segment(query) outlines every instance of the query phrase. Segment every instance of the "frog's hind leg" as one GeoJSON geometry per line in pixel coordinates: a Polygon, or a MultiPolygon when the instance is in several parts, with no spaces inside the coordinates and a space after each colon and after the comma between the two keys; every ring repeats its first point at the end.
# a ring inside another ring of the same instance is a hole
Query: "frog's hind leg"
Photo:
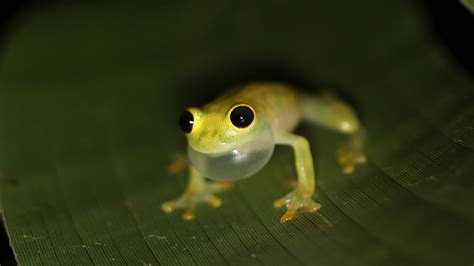
{"type": "Polygon", "coordinates": [[[315,212],[322,206],[312,199],[315,189],[316,183],[312,157],[308,141],[303,137],[289,133],[278,133],[276,139],[278,144],[289,145],[292,147],[295,153],[295,162],[298,178],[296,188],[285,196],[275,201],[273,206],[277,207],[286,206],[287,210],[280,220],[281,224],[292,219],[298,211],[304,210],[302,211],[315,212]]]}
{"type": "Polygon", "coordinates": [[[234,183],[226,182],[206,181],[195,168],[191,166],[189,179],[187,187],[183,194],[175,200],[164,202],[161,207],[166,212],[171,212],[176,209],[183,209],[183,219],[190,220],[195,218],[195,208],[197,204],[205,202],[214,207],[218,207],[222,204],[222,200],[214,194],[230,189],[234,183]]]}
{"type": "Polygon", "coordinates": [[[356,164],[362,164],[366,162],[366,157],[363,151],[363,143],[365,132],[363,127],[356,132],[351,135],[346,141],[341,144],[337,151],[338,162],[342,166],[342,170],[345,174],[349,174],[353,172],[356,164]]]}
{"type": "Polygon", "coordinates": [[[337,152],[338,160],[339,163],[342,167],[343,172],[347,174],[352,173],[356,164],[364,163],[366,159],[363,149],[363,145],[365,132],[355,111],[350,105],[331,93],[325,92],[317,96],[312,96],[304,95],[303,100],[304,111],[303,116],[304,120],[349,135],[349,137],[339,148],[337,152]]]}

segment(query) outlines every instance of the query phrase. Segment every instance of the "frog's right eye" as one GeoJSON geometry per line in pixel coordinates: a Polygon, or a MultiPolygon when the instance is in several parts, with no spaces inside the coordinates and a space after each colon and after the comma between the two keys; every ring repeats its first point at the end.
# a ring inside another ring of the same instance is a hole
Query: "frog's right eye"
{"type": "Polygon", "coordinates": [[[230,119],[233,125],[238,128],[245,128],[252,124],[253,120],[254,122],[254,116],[255,118],[254,112],[249,106],[245,105],[239,105],[233,109],[230,114],[230,119]]]}
{"type": "Polygon", "coordinates": [[[194,117],[192,113],[190,111],[186,110],[187,111],[182,112],[179,118],[179,125],[182,131],[187,134],[191,132],[193,128],[194,122],[194,117]]]}

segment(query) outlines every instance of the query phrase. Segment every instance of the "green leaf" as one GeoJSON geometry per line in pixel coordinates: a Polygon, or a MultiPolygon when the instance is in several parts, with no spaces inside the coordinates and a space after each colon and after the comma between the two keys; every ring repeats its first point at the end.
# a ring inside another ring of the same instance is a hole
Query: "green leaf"
{"type": "Polygon", "coordinates": [[[471,77],[451,61],[449,56],[432,35],[422,7],[411,1],[346,1],[343,5],[335,0],[297,2],[283,1],[206,1],[162,3],[129,2],[69,3],[34,10],[19,23],[10,40],[0,72],[0,173],[13,182],[0,182],[4,218],[17,260],[23,265],[52,264],[214,264],[235,263],[258,264],[371,265],[469,265],[473,264],[474,236],[474,155],[474,83],[471,77]],[[278,220],[283,211],[271,208],[273,200],[289,191],[286,180],[295,174],[291,150],[278,147],[268,166],[251,178],[241,181],[234,190],[223,194],[224,204],[218,210],[204,205],[198,209],[198,219],[190,222],[181,220],[179,213],[164,214],[159,207],[163,201],[176,197],[184,188],[187,174],[171,175],[165,170],[176,154],[185,152],[186,142],[176,126],[176,117],[185,106],[202,104],[242,79],[267,77],[291,79],[311,87],[328,83],[350,98],[362,115],[368,134],[366,148],[369,161],[350,176],[343,175],[335,159],[335,149],[343,137],[328,131],[305,126],[298,131],[310,140],[314,154],[318,181],[317,197],[324,207],[316,214],[306,214],[294,221],[281,225],[278,220]]]}
{"type": "Polygon", "coordinates": [[[473,12],[474,14],[474,0],[460,0],[462,4],[464,4],[466,8],[470,10],[472,14],[473,12]]]}

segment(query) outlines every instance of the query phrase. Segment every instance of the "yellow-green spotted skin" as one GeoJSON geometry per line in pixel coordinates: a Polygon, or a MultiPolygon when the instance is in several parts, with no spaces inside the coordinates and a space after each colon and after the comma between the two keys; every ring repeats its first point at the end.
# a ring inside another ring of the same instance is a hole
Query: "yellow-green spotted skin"
{"type": "MultiPolygon", "coordinates": [[[[332,129],[349,135],[348,140],[341,145],[337,153],[339,162],[344,173],[351,173],[355,165],[366,161],[362,148],[363,133],[357,114],[351,106],[332,94],[328,93],[317,95],[304,95],[286,84],[273,82],[254,82],[231,90],[222,96],[200,108],[187,108],[193,118],[192,130],[186,134],[189,148],[201,154],[222,154],[247,144],[254,146],[259,146],[259,142],[263,142],[260,137],[263,130],[270,130],[272,136],[271,145],[288,145],[293,148],[298,182],[296,188],[285,196],[275,201],[274,207],[286,207],[286,211],[279,220],[283,223],[294,218],[296,213],[302,211],[315,212],[322,206],[313,200],[316,184],[313,161],[309,143],[304,137],[292,133],[296,126],[302,121],[332,129]],[[231,121],[231,112],[240,106],[248,107],[254,114],[252,122],[244,127],[238,127],[231,121]]],[[[223,202],[215,194],[231,187],[232,183],[226,182],[207,181],[196,166],[191,163],[189,167],[189,183],[184,193],[175,200],[166,202],[162,205],[163,211],[170,212],[176,209],[184,209],[183,218],[190,219],[195,217],[194,209],[196,205],[202,202],[206,202],[214,206],[219,206],[223,202]]]]}
{"type": "Polygon", "coordinates": [[[264,122],[268,122],[274,131],[284,131],[288,132],[294,129],[301,118],[303,111],[299,96],[296,91],[279,84],[273,84],[270,86],[258,83],[245,86],[241,90],[235,89],[206,105],[201,108],[189,108],[195,119],[194,126],[192,132],[187,135],[189,145],[198,150],[204,152],[218,152],[229,149],[229,146],[236,145],[243,142],[248,141],[248,138],[252,138],[252,134],[259,130],[261,126],[264,122]],[[229,113],[232,107],[240,104],[244,104],[249,106],[254,109],[255,113],[254,125],[242,129],[234,126],[229,119],[229,113]]]}

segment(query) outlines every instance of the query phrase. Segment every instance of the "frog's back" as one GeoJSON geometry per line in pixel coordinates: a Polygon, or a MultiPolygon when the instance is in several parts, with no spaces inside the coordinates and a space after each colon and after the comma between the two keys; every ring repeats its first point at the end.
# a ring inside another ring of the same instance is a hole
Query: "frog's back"
{"type": "Polygon", "coordinates": [[[296,90],[286,84],[274,82],[254,82],[236,89],[223,96],[209,104],[208,107],[215,108],[224,104],[228,106],[238,103],[244,103],[248,104],[254,108],[260,118],[268,121],[274,130],[287,131],[293,130],[302,118],[303,111],[300,96],[296,90]]]}

